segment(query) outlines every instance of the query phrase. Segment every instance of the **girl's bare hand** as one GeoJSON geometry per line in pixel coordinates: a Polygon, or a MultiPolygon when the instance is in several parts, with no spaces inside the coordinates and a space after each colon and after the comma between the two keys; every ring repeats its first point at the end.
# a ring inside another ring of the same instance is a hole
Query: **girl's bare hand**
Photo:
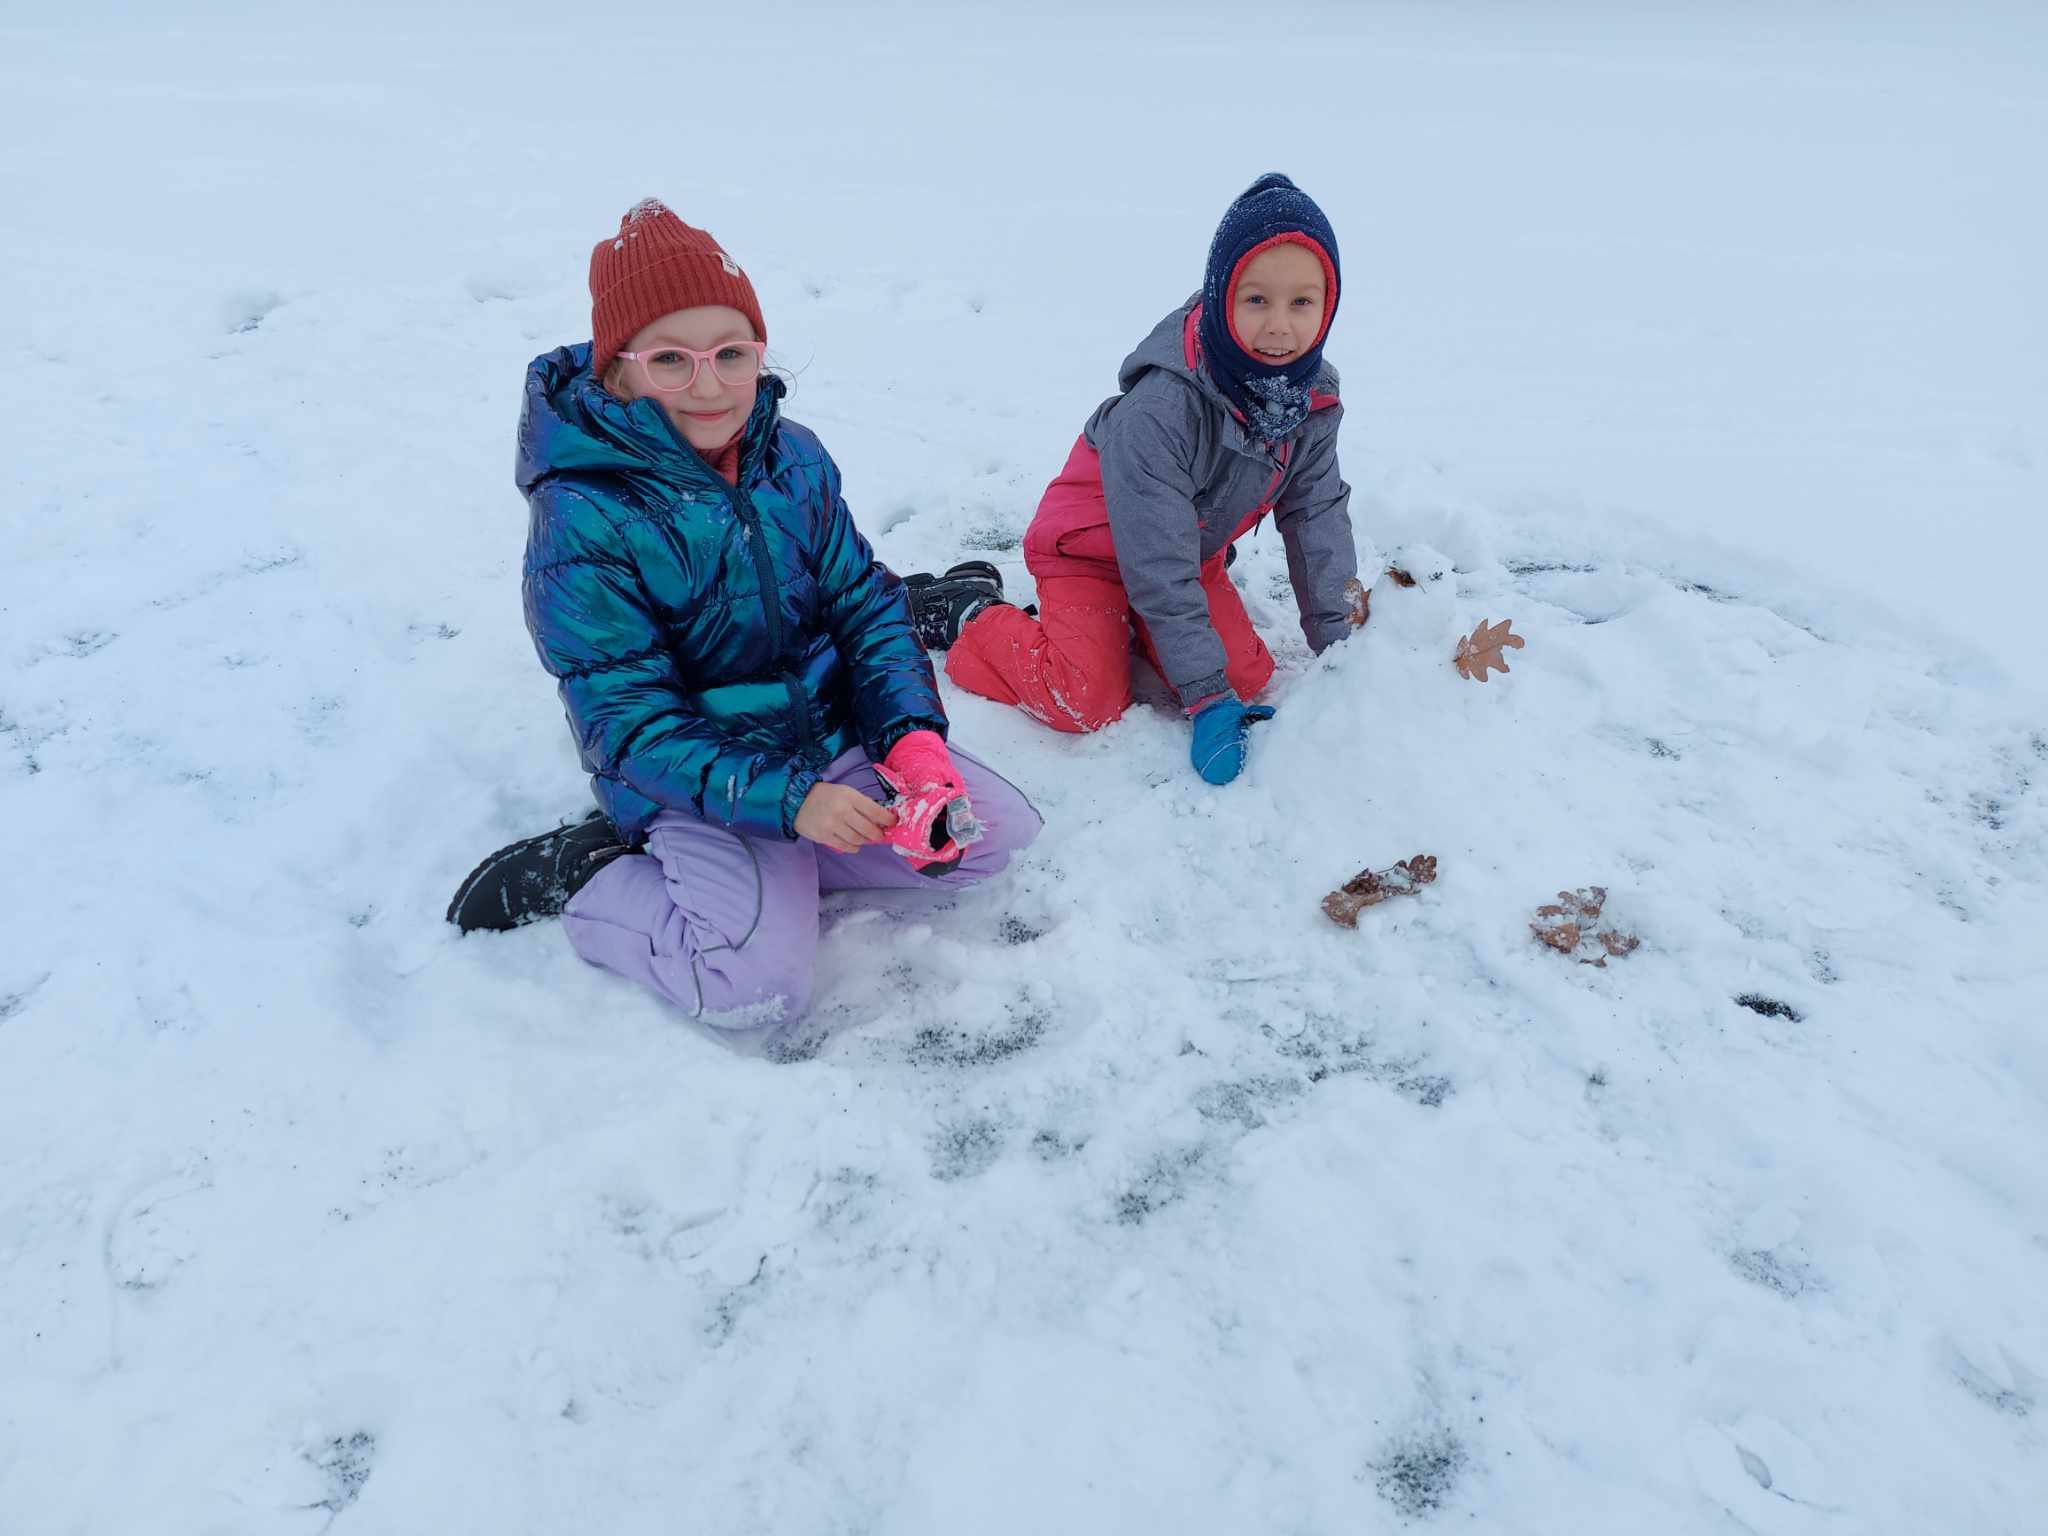
{"type": "Polygon", "coordinates": [[[896,820],[895,813],[858,790],[848,786],[822,782],[812,787],[799,809],[794,825],[798,835],[842,854],[851,854],[880,837],[896,820]]]}

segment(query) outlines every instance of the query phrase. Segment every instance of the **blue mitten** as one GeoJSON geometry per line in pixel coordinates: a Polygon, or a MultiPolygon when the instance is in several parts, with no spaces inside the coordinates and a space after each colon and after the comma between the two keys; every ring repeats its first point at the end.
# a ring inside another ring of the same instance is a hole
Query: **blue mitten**
{"type": "Polygon", "coordinates": [[[1234,780],[1244,769],[1246,758],[1246,738],[1251,724],[1273,718],[1276,710],[1267,706],[1247,706],[1233,693],[1224,693],[1199,709],[1193,716],[1193,737],[1190,756],[1194,769],[1206,783],[1221,786],[1234,780]]]}

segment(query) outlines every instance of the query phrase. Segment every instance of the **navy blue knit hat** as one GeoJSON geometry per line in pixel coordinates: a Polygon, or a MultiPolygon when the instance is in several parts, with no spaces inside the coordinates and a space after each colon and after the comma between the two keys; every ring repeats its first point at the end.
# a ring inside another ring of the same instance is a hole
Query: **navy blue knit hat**
{"type": "Polygon", "coordinates": [[[1321,370],[1323,349],[1341,294],[1339,255],[1334,232],[1318,205],[1285,175],[1271,172],[1255,181],[1228,209],[1211,243],[1204,280],[1199,336],[1211,376],[1255,431],[1268,441],[1279,441],[1300,427],[1309,414],[1312,387],[1321,370]],[[1236,339],[1232,315],[1234,289],[1245,265],[1264,250],[1281,243],[1300,244],[1319,257],[1326,271],[1327,293],[1322,328],[1311,348],[1289,363],[1277,366],[1259,358],[1236,339]]]}

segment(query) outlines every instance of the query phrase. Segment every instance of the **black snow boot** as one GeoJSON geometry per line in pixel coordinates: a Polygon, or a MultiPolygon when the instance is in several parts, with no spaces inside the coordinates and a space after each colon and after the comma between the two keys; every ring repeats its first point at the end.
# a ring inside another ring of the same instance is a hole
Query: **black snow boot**
{"type": "Polygon", "coordinates": [[[463,881],[446,911],[447,920],[466,933],[480,930],[507,931],[543,918],[559,915],[573,897],[611,860],[630,851],[604,814],[594,810],[584,819],[508,845],[487,858],[463,881]]]}
{"type": "Polygon", "coordinates": [[[942,576],[918,572],[904,577],[911,603],[915,634],[927,651],[944,651],[954,644],[962,627],[986,607],[1003,602],[1001,575],[997,567],[988,561],[972,560],[953,565],[942,576]]]}

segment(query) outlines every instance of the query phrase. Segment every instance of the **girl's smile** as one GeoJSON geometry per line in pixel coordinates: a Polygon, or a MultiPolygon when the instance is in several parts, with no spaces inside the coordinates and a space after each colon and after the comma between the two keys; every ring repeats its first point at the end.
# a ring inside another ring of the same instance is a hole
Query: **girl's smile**
{"type": "Polygon", "coordinates": [[[712,454],[725,447],[743,426],[754,404],[758,386],[759,357],[753,325],[744,313],[726,306],[708,305],[671,312],[640,329],[620,352],[639,355],[632,361],[622,356],[608,385],[621,399],[656,398],[684,439],[702,454],[712,454]],[[753,355],[739,358],[742,366],[749,364],[757,371],[740,384],[729,383],[716,366],[696,366],[686,389],[658,390],[642,359],[659,356],[664,348],[707,354],[736,350],[753,355]]]}

